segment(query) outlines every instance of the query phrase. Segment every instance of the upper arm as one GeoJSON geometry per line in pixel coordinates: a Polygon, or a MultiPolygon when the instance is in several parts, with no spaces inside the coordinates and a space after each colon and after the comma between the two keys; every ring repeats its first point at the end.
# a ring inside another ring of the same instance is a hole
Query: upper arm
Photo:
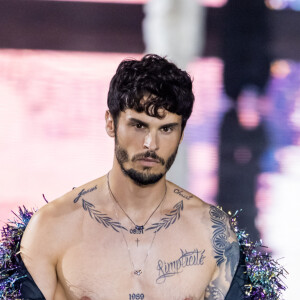
{"type": "Polygon", "coordinates": [[[224,212],[213,206],[211,206],[209,211],[212,231],[211,239],[213,255],[216,262],[216,270],[212,279],[206,290],[205,296],[205,300],[221,300],[225,299],[227,293],[239,262],[239,255],[240,251],[236,236],[230,225],[228,216],[224,212]]]}
{"type": "Polygon", "coordinates": [[[41,210],[34,214],[25,231],[21,243],[21,257],[27,269],[33,278],[35,282],[47,300],[48,299],[53,299],[57,284],[56,267],[56,260],[55,241],[52,237],[52,232],[53,232],[51,219],[47,214],[47,209],[42,208],[41,210]]]}

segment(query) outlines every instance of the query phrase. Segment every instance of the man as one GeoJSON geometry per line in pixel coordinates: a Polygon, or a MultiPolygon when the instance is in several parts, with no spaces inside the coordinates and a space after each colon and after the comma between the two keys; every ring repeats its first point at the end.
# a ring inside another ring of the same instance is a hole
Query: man
{"type": "Polygon", "coordinates": [[[112,169],[108,174],[74,189],[60,198],[49,203],[34,214],[25,231],[21,245],[21,257],[34,282],[47,300],[74,299],[88,300],[111,299],[174,299],[182,300],[193,299],[225,299],[239,262],[239,245],[229,223],[228,216],[214,206],[210,206],[194,195],[167,181],[165,177],[175,158],[177,150],[182,139],[186,123],[192,111],[194,99],[191,80],[187,73],[181,70],[165,59],[155,55],[147,55],[140,60],[126,60],[120,64],[111,82],[108,97],[108,110],[105,115],[107,134],[115,140],[115,151],[112,169]]]}

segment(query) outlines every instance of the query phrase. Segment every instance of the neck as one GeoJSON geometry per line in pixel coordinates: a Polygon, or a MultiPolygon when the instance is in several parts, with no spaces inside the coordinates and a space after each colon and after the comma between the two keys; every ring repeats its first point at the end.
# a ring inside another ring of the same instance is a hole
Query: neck
{"type": "Polygon", "coordinates": [[[109,181],[111,190],[115,197],[122,207],[128,214],[137,212],[144,213],[142,212],[148,213],[155,206],[161,201],[165,193],[166,185],[166,180],[164,175],[157,183],[144,186],[140,186],[133,182],[133,180],[124,174],[121,169],[118,163],[114,163],[113,167],[109,174],[109,181]]]}

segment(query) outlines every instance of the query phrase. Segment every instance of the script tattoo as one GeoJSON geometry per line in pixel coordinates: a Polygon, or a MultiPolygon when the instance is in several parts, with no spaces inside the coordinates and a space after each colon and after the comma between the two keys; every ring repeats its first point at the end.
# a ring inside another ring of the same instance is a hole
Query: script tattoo
{"type": "Polygon", "coordinates": [[[226,273],[228,273],[228,280],[230,280],[230,276],[233,276],[234,274],[238,259],[239,253],[239,246],[238,242],[234,241],[230,243],[228,240],[230,236],[229,226],[225,224],[227,224],[227,217],[225,213],[221,210],[211,205],[210,210],[210,217],[213,224],[212,227],[214,229],[213,233],[212,242],[215,254],[214,258],[215,258],[217,262],[217,266],[219,266],[226,261],[226,273]]]}
{"type": "Polygon", "coordinates": [[[95,186],[87,190],[83,189],[79,192],[77,196],[73,201],[75,203],[77,203],[82,196],[93,191],[97,189],[97,185],[95,185],[95,186]]]}
{"type": "Polygon", "coordinates": [[[175,223],[175,221],[180,219],[180,213],[183,209],[183,200],[179,202],[178,202],[169,213],[164,216],[167,216],[163,218],[157,223],[153,223],[150,227],[146,229],[146,231],[154,229],[154,231],[155,233],[159,231],[163,228],[167,229],[170,225],[175,223]]]}
{"type": "Polygon", "coordinates": [[[191,195],[187,195],[183,193],[183,190],[177,189],[178,188],[174,189],[174,193],[177,194],[186,199],[189,200],[194,197],[191,195]]]}
{"type": "Polygon", "coordinates": [[[161,284],[165,282],[167,278],[174,276],[182,272],[184,268],[192,266],[203,265],[204,263],[205,255],[205,250],[200,250],[196,249],[192,251],[189,251],[180,249],[181,251],[181,256],[176,260],[171,262],[167,262],[160,260],[158,261],[157,268],[159,274],[158,275],[158,279],[157,277],[156,282],[157,284],[161,284]]]}

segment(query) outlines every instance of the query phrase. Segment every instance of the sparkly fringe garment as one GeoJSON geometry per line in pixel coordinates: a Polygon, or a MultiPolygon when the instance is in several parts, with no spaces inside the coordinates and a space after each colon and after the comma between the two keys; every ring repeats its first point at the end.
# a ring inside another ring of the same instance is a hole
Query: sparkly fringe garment
{"type": "MultiPolygon", "coordinates": [[[[282,280],[286,273],[285,269],[279,263],[272,259],[268,253],[263,253],[257,249],[261,248],[261,243],[254,243],[249,240],[248,234],[244,231],[239,229],[237,223],[237,212],[233,215],[229,214],[232,226],[237,236],[238,241],[240,245],[240,261],[229,290],[224,300],[237,300],[241,299],[262,300],[281,300],[282,292],[286,288],[282,280]]],[[[9,222],[2,228],[1,233],[2,238],[0,242],[0,300],[27,300],[31,299],[40,300],[44,300],[45,298],[34,282],[22,261],[20,254],[20,243],[25,229],[28,223],[35,211],[30,211],[25,208],[20,207],[15,219],[9,222]]]]}
{"type": "Polygon", "coordinates": [[[268,252],[263,253],[260,249],[263,248],[261,242],[257,242],[255,243],[251,241],[248,234],[243,230],[239,229],[237,219],[238,212],[232,215],[230,211],[228,214],[230,218],[231,224],[233,229],[236,234],[240,247],[240,261],[229,291],[225,299],[227,300],[242,299],[260,300],[264,299],[273,300],[278,300],[282,299],[282,293],[286,288],[282,278],[285,278],[287,271],[276,261],[275,261],[268,252]],[[242,293],[240,298],[236,298],[229,296],[234,285],[239,285],[242,293]]]}
{"type": "Polygon", "coordinates": [[[9,221],[1,230],[0,250],[0,300],[27,300],[31,299],[40,300],[45,300],[45,298],[38,288],[24,265],[19,252],[20,250],[20,245],[23,234],[31,218],[35,211],[30,211],[23,207],[24,208],[19,207],[19,213],[15,214],[15,218],[13,221],[9,221]]]}

